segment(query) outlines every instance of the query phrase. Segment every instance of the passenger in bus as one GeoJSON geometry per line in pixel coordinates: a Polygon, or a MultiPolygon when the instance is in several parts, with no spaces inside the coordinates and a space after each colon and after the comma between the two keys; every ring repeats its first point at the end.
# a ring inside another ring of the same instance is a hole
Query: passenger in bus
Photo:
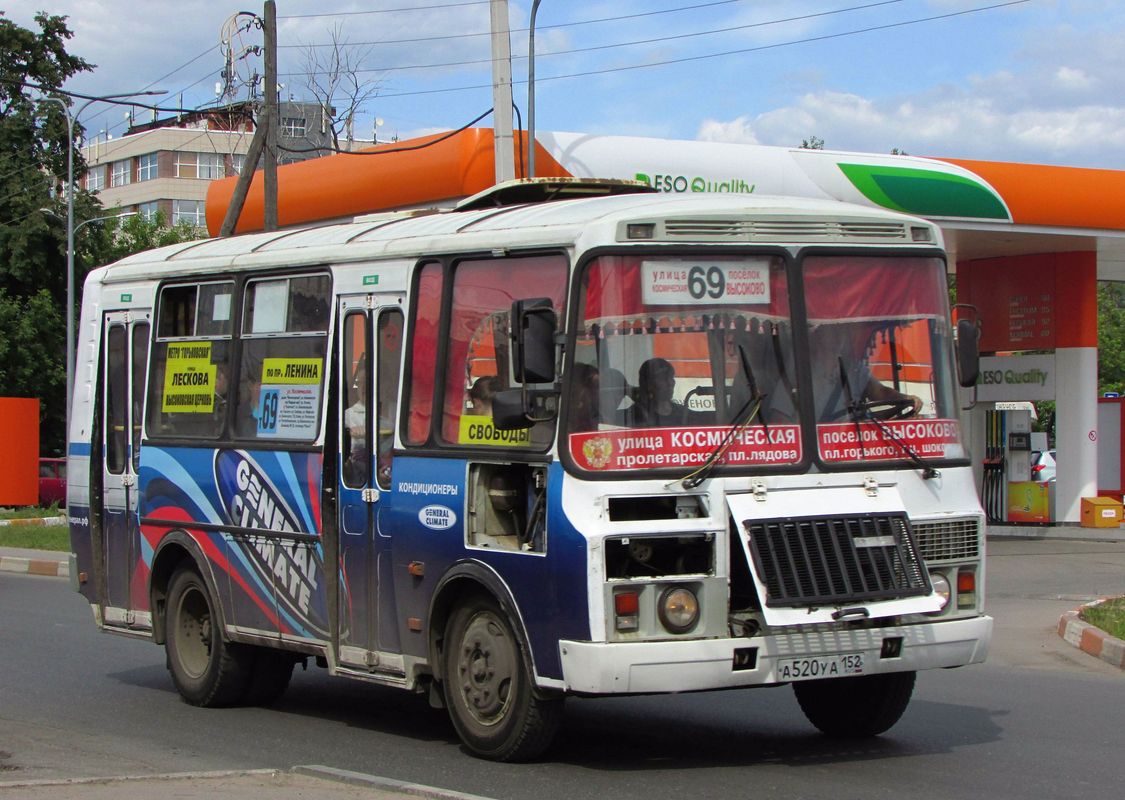
{"type": "Polygon", "coordinates": [[[570,413],[570,421],[571,429],[576,432],[597,430],[599,419],[599,377],[597,367],[583,362],[576,362],[571,369],[571,379],[573,404],[570,413]]]}
{"type": "Polygon", "coordinates": [[[492,398],[501,388],[500,380],[497,375],[478,377],[470,388],[468,393],[470,414],[492,417],[492,398]]]}
{"type": "Polygon", "coordinates": [[[600,421],[609,425],[620,426],[626,425],[630,412],[630,407],[623,407],[626,398],[630,396],[631,390],[623,374],[620,370],[610,367],[604,367],[601,371],[598,387],[599,391],[598,410],[600,421]]]}
{"type": "Polygon", "coordinates": [[[350,441],[350,448],[344,464],[346,476],[360,483],[365,474],[367,461],[366,450],[366,403],[367,383],[366,354],[362,354],[359,358],[353,374],[352,390],[355,394],[355,402],[344,411],[344,422],[350,441]]]}
{"type": "Polygon", "coordinates": [[[681,426],[688,423],[688,412],[684,405],[674,399],[675,383],[675,371],[671,363],[662,358],[654,357],[641,364],[638,375],[638,386],[636,391],[635,402],[631,410],[633,425],[639,427],[681,426]]]}

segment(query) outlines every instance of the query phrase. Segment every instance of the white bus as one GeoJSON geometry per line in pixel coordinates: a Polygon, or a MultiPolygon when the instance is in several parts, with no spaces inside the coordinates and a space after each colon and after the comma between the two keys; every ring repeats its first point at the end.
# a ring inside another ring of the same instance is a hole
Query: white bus
{"type": "Polygon", "coordinates": [[[541,755],[556,734],[565,697],[728,689],[791,683],[809,721],[829,735],[870,736],[889,730],[907,707],[917,671],[983,662],[993,621],[983,614],[984,524],[958,420],[957,380],[974,381],[975,340],[955,351],[940,233],[929,221],[825,201],[709,195],[669,197],[593,182],[523,181],[466,201],[453,211],[373,215],[338,224],[180,244],[132,256],[90,273],[82,305],[69,455],[72,576],[102,629],[164,644],[173,683],[186,701],[201,706],[270,703],[286,690],[294,664],[311,657],[330,673],[422,693],[446,708],[467,750],[486,759],[521,760],[541,755]]]}

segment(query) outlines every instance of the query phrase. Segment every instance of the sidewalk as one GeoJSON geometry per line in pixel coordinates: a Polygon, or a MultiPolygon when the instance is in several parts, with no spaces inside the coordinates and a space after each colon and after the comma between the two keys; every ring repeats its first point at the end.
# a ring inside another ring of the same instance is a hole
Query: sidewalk
{"type": "Polygon", "coordinates": [[[0,782],[0,799],[25,798],[32,800],[69,800],[79,795],[84,800],[149,800],[154,797],[174,797],[180,800],[211,800],[217,796],[228,800],[349,800],[405,800],[409,798],[430,798],[434,800],[488,800],[482,797],[419,784],[408,783],[316,765],[295,766],[290,770],[262,770],[214,773],[198,773],[55,781],[0,782]]]}

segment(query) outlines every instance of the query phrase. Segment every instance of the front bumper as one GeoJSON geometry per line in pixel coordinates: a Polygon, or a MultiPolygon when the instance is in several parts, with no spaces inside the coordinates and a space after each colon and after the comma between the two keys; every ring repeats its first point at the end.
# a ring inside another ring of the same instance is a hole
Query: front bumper
{"type": "Polygon", "coordinates": [[[781,659],[834,655],[840,653],[863,653],[867,674],[944,668],[983,662],[987,656],[993,625],[992,617],[981,616],[968,619],[881,628],[815,631],[756,637],[628,643],[559,642],[565,690],[585,694],[610,694],[676,692],[786,683],[776,675],[781,659]],[[900,656],[880,658],[884,638],[903,637],[900,656]],[[745,659],[748,650],[753,650],[753,668],[735,667],[737,649],[745,659]]]}

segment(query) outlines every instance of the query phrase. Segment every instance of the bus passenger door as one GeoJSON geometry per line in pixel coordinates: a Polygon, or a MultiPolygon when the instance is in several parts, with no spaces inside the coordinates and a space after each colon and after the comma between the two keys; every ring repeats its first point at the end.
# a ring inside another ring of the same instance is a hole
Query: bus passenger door
{"type": "Polygon", "coordinates": [[[147,591],[147,573],[141,547],[137,509],[140,444],[150,326],[149,311],[107,312],[103,330],[104,382],[101,387],[102,413],[101,465],[102,469],[102,551],[105,559],[106,593],[103,612],[105,623],[110,626],[152,628],[147,591]]]}
{"type": "Polygon", "coordinates": [[[380,493],[390,488],[391,461],[400,366],[403,317],[400,296],[362,295],[340,298],[339,358],[340,470],[338,474],[340,586],[338,597],[340,661],[348,666],[372,670],[394,669],[381,661],[377,653],[400,653],[397,627],[394,622],[394,600],[389,537],[380,534],[378,524],[380,493]]]}

